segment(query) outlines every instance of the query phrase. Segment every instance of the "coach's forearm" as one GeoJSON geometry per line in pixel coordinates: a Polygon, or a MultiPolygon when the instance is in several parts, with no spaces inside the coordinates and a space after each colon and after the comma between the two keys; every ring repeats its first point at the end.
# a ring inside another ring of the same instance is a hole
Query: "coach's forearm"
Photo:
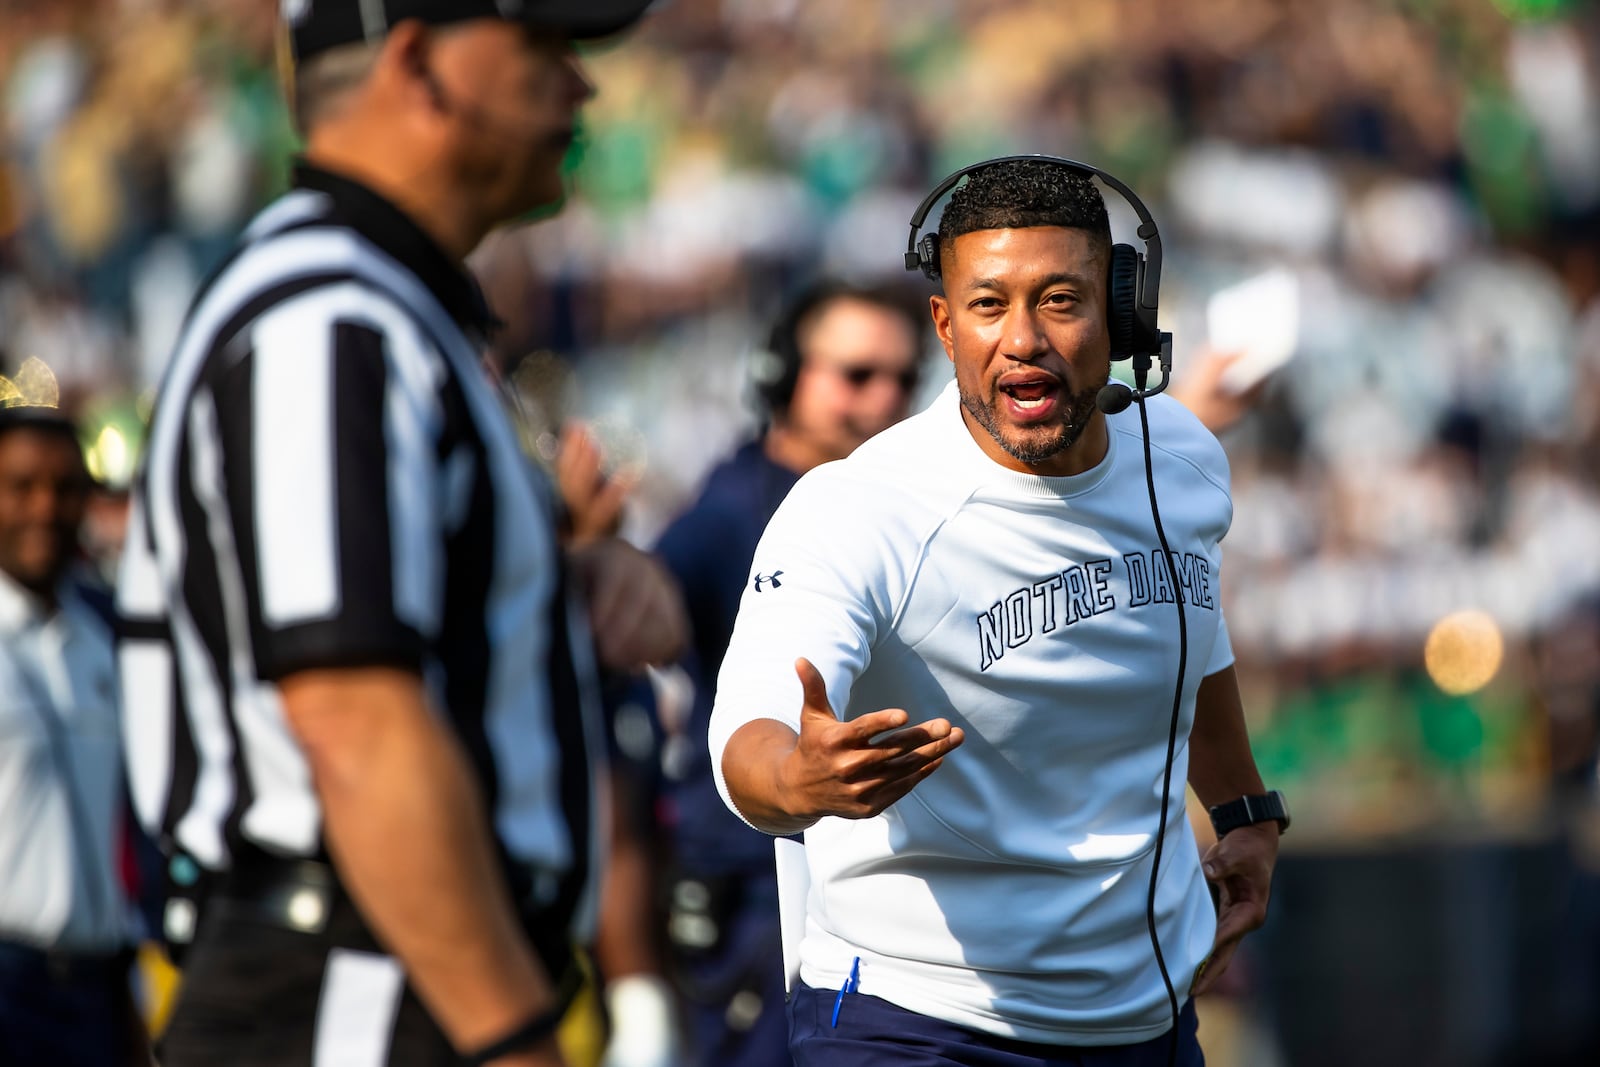
{"type": "Polygon", "coordinates": [[[420,998],[458,1050],[474,1050],[502,1037],[532,1015],[554,1004],[554,988],[519,927],[492,848],[487,816],[459,743],[430,711],[420,681],[408,672],[380,669],[303,672],[283,681],[284,712],[306,752],[323,813],[325,840],[342,881],[379,940],[400,960],[420,998]]]}
{"type": "Polygon", "coordinates": [[[1234,668],[1230,667],[1203,678],[1197,694],[1194,724],[1190,738],[1189,781],[1201,803],[1209,807],[1249,794],[1261,794],[1264,789],[1250,746],[1242,704],[1234,668]]]}
{"type": "Polygon", "coordinates": [[[782,835],[800,832],[815,823],[818,816],[792,809],[799,798],[782,782],[783,763],[794,751],[799,738],[796,732],[781,722],[771,719],[758,719],[742,725],[730,738],[722,756],[723,775],[733,802],[751,824],[768,833],[782,835]]]}

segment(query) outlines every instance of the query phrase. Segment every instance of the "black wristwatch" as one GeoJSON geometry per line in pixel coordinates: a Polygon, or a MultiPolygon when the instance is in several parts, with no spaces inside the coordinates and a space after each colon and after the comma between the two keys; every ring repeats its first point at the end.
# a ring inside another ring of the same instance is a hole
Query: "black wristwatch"
{"type": "Polygon", "coordinates": [[[1281,833],[1289,828],[1291,820],[1287,802],[1280,791],[1274,790],[1264,794],[1243,796],[1239,798],[1210,808],[1208,812],[1218,840],[1235,829],[1267,821],[1277,821],[1281,833]]]}

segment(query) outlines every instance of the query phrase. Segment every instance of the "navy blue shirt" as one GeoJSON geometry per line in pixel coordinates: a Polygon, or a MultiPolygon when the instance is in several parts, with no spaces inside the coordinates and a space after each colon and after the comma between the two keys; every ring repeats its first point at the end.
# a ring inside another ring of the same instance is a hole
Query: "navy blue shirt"
{"type": "Polygon", "coordinates": [[[750,828],[728,811],[717,792],[706,742],[716,683],[757,545],[771,517],[800,475],[770,460],[759,439],[746,444],[712,472],[698,500],[665,531],[656,549],[682,586],[692,628],[692,645],[682,664],[696,687],[689,729],[691,756],[681,777],[669,784],[669,796],[675,809],[677,857],[686,869],[702,875],[771,874],[774,862],[771,838],[750,828]]]}

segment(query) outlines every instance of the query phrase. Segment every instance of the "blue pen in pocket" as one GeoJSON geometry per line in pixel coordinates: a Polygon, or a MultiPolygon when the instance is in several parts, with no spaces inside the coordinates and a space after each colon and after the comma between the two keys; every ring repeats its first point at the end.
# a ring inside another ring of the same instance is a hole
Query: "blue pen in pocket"
{"type": "Polygon", "coordinates": [[[836,1028],[842,1003],[846,994],[856,992],[859,984],[859,971],[860,957],[856,956],[853,960],[850,973],[837,995],[833,1009],[831,1023],[832,1027],[836,1028]]]}

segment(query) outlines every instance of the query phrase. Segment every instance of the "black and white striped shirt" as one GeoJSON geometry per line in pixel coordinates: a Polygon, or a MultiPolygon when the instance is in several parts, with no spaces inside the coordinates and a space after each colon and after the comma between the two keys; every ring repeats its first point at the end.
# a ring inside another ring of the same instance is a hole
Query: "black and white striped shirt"
{"type": "Polygon", "coordinates": [[[393,665],[416,670],[461,739],[482,783],[500,845],[512,862],[536,872],[532,904],[560,909],[580,937],[593,927],[596,832],[591,756],[602,750],[586,625],[565,596],[549,482],[526,460],[478,357],[486,311],[474,283],[412,221],[372,192],[331,174],[301,167],[296,189],[265,210],[193,307],[161,388],[134,505],[117,596],[125,627],[119,646],[130,784],[140,820],[165,843],[212,870],[224,870],[247,849],[292,856],[320,856],[320,813],[305,759],[284,720],[277,681],[313,668],[393,665]]]}

